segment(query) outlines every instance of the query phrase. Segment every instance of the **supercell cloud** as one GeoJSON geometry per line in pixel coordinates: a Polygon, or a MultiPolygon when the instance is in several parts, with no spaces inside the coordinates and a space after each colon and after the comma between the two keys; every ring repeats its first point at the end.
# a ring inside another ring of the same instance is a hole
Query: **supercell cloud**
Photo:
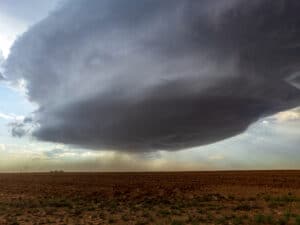
{"type": "Polygon", "coordinates": [[[218,1],[204,0],[133,0],[129,1],[117,0],[70,0],[42,21],[31,28],[16,41],[9,57],[6,61],[4,75],[12,81],[25,79],[30,100],[38,104],[39,108],[34,115],[34,120],[39,124],[32,135],[41,140],[71,144],[87,148],[142,152],[160,150],[173,150],[213,143],[238,134],[246,130],[248,126],[262,117],[300,105],[299,74],[300,60],[300,2],[296,0],[252,0],[222,0],[218,1]]]}

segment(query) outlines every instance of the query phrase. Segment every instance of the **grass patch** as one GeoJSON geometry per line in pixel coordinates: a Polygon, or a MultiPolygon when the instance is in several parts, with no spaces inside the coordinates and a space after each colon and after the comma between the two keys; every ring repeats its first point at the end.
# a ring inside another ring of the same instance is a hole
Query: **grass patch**
{"type": "Polygon", "coordinates": [[[240,217],[236,217],[232,220],[232,224],[235,225],[239,225],[243,224],[243,219],[240,217]]]}
{"type": "Polygon", "coordinates": [[[300,225],[300,216],[299,215],[295,217],[295,225],[300,225]]]}
{"type": "Polygon", "coordinates": [[[254,222],[257,224],[274,224],[274,220],[272,216],[268,215],[258,214],[254,216],[254,222]]]}
{"type": "Polygon", "coordinates": [[[184,225],[185,223],[183,221],[179,220],[173,220],[171,223],[171,225],[184,225]]]}

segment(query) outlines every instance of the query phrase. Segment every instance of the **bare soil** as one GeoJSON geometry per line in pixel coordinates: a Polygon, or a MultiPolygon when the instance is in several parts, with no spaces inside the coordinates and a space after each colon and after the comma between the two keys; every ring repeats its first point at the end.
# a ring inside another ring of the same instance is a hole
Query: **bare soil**
{"type": "Polygon", "coordinates": [[[145,225],[149,224],[164,225],[174,225],[230,224],[234,225],[245,224],[276,224],[280,225],[291,224],[300,225],[300,171],[225,171],[221,172],[188,172],[130,173],[43,173],[21,174],[0,174],[0,224],[117,224],[145,225]]]}

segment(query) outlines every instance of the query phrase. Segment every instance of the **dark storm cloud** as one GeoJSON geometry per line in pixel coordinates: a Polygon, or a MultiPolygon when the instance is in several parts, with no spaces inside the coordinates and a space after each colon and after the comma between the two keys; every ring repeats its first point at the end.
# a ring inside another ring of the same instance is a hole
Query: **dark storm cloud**
{"type": "Polygon", "coordinates": [[[36,125],[32,118],[30,117],[25,117],[25,118],[21,120],[17,120],[9,123],[8,125],[10,128],[11,135],[14,137],[16,137],[20,138],[27,135],[31,133],[31,132],[34,128],[36,125]]]}
{"type": "Polygon", "coordinates": [[[40,106],[34,118],[40,125],[33,134],[42,140],[72,144],[95,149],[108,149],[130,151],[174,150],[212,143],[241,133],[252,123],[261,117],[300,105],[299,79],[300,21],[299,15],[300,2],[295,0],[288,1],[258,0],[250,1],[242,0],[200,1],[160,0],[133,0],[129,1],[117,0],[73,0],[68,2],[60,9],[32,28],[17,40],[6,63],[5,75],[13,81],[23,77],[27,82],[29,98],[40,106]]]}
{"type": "Polygon", "coordinates": [[[0,0],[0,11],[2,15],[14,17],[13,18],[15,19],[25,21],[36,21],[43,17],[49,9],[53,7],[58,4],[59,1],[64,1],[62,0],[49,0],[45,1],[37,0],[25,0],[27,1],[11,0],[8,1],[4,0],[0,0]],[[34,7],[34,13],[33,10],[33,5],[34,7]]]}
{"type": "Polygon", "coordinates": [[[27,129],[26,129],[24,124],[19,122],[13,122],[8,125],[11,127],[11,135],[14,137],[20,137],[18,138],[25,136],[27,133],[27,129]]]}

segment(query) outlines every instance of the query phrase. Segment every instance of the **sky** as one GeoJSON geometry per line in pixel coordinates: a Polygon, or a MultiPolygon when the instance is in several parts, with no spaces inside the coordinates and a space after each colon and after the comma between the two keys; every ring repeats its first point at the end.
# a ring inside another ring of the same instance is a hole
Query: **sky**
{"type": "Polygon", "coordinates": [[[133,0],[129,3],[119,0],[30,0],[26,1],[10,0],[0,0],[0,172],[21,172],[60,170],[71,171],[137,171],[204,170],[285,169],[300,169],[300,90],[299,53],[300,19],[297,15],[300,4],[295,1],[265,1],[227,0],[214,2],[206,0],[184,1],[133,0]]]}

